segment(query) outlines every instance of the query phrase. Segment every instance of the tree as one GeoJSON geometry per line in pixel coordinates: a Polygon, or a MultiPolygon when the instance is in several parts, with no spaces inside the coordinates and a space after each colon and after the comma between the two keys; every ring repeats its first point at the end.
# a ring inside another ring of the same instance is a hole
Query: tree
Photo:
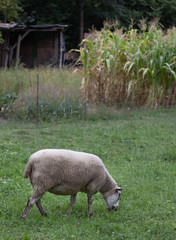
{"type": "MultiPolygon", "coordinates": [[[[77,48],[83,37],[83,33],[94,27],[99,30],[103,26],[103,22],[107,19],[113,21],[118,19],[121,25],[127,29],[131,23],[131,19],[133,19],[134,27],[138,27],[140,20],[145,19],[147,23],[154,18],[158,17],[163,26],[167,28],[173,25],[176,25],[176,0],[107,0],[63,0],[44,0],[0,0],[0,19],[2,20],[1,16],[2,10],[2,4],[6,3],[4,11],[10,11],[7,7],[7,3],[13,3],[14,8],[10,9],[16,9],[15,6],[19,6],[24,9],[18,20],[19,24],[56,24],[56,23],[68,25],[64,34],[67,50],[73,48],[77,48]]],[[[8,16],[6,12],[5,16],[8,16]]]]}
{"type": "Polygon", "coordinates": [[[173,25],[176,25],[176,1],[174,0],[147,0],[149,1],[143,0],[124,0],[123,2],[122,0],[123,14],[122,12],[121,22],[123,26],[128,27],[133,18],[134,22],[136,28],[139,23],[139,21],[143,18],[148,22],[155,18],[159,18],[160,19],[160,23],[166,28],[167,28],[173,25]]]}
{"type": "Polygon", "coordinates": [[[84,35],[84,7],[86,0],[80,0],[80,42],[82,42],[84,35]]]}
{"type": "Polygon", "coordinates": [[[29,24],[52,24],[57,23],[69,25],[64,34],[68,49],[78,47],[78,45],[81,41],[83,37],[84,32],[92,28],[92,24],[99,30],[103,25],[103,21],[108,18],[109,19],[116,16],[117,12],[120,14],[120,10],[116,6],[116,0],[108,0],[110,1],[102,0],[74,0],[76,1],[68,0],[64,0],[64,4],[62,0],[45,0],[45,7],[43,7],[43,0],[20,0],[22,8],[25,9],[20,19],[20,23],[29,24]]]}
{"type": "Polygon", "coordinates": [[[22,8],[18,6],[18,0],[1,0],[0,3],[0,10],[2,13],[4,17],[4,23],[8,22],[12,22],[11,21],[18,18],[20,12],[22,12],[22,8]]]}

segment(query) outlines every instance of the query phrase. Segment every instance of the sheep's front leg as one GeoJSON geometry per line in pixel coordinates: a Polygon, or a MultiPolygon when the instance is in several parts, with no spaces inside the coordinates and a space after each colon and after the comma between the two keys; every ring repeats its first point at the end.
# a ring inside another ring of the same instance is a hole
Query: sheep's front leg
{"type": "Polygon", "coordinates": [[[40,212],[43,216],[48,217],[47,213],[46,213],[41,204],[41,199],[39,199],[36,203],[37,206],[40,212]]]}
{"type": "Polygon", "coordinates": [[[71,213],[72,207],[74,203],[76,200],[76,194],[72,194],[74,195],[71,195],[69,209],[68,207],[67,214],[69,215],[71,213]]]}
{"type": "Polygon", "coordinates": [[[89,195],[87,195],[88,199],[88,214],[89,218],[93,216],[92,205],[92,201],[93,203],[92,199],[92,195],[87,194],[89,195]]]}

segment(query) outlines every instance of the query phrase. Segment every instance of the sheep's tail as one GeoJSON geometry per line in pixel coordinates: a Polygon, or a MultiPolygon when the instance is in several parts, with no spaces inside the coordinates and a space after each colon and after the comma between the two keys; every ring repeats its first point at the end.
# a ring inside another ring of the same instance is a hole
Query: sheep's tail
{"type": "Polygon", "coordinates": [[[28,178],[31,174],[32,170],[32,162],[28,162],[28,163],[25,169],[24,174],[24,178],[28,178]]]}

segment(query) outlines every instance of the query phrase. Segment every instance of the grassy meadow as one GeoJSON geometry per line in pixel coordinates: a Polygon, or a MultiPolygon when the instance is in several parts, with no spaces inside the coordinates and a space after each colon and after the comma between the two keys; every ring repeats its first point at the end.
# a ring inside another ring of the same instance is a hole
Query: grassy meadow
{"type": "Polygon", "coordinates": [[[120,111],[112,115],[104,113],[104,118],[97,118],[89,116],[87,122],[77,119],[62,119],[52,122],[40,122],[39,128],[35,129],[35,124],[29,121],[0,120],[0,236],[1,240],[43,240],[66,240],[75,239],[86,240],[90,239],[113,240],[153,240],[157,239],[164,240],[176,240],[176,123],[175,109],[168,110],[141,110],[128,112],[120,111]],[[108,212],[99,192],[93,197],[93,218],[89,219],[87,212],[87,201],[85,193],[79,193],[70,217],[65,214],[69,203],[69,196],[55,196],[47,192],[42,199],[44,207],[50,218],[42,217],[37,208],[33,207],[25,221],[19,219],[28,198],[32,192],[28,179],[23,179],[23,171],[30,155],[34,152],[44,148],[63,148],[94,153],[101,158],[112,176],[123,189],[119,210],[115,212],[108,212]]]}
{"type": "Polygon", "coordinates": [[[80,60],[82,66],[78,69],[64,69],[60,70],[48,68],[26,69],[19,65],[13,68],[0,70],[0,230],[0,240],[59,240],[87,240],[92,239],[111,240],[172,240],[176,239],[176,116],[175,112],[176,80],[176,29],[174,28],[164,31],[153,22],[148,27],[141,21],[141,31],[134,29],[127,31],[116,26],[107,24],[100,32],[95,31],[93,40],[86,39],[80,49],[80,60]],[[33,207],[25,221],[19,219],[28,199],[32,192],[28,179],[23,179],[23,171],[30,155],[34,152],[44,148],[62,148],[93,153],[99,156],[119,186],[123,187],[123,192],[118,212],[108,212],[99,192],[93,197],[93,218],[89,219],[87,211],[87,199],[85,194],[79,193],[71,215],[67,217],[66,212],[69,203],[69,196],[55,196],[47,192],[42,199],[44,207],[50,218],[42,217],[37,208],[33,207]],[[38,109],[39,125],[37,129],[35,122],[37,106],[37,75],[39,79],[38,109]],[[85,105],[87,110],[87,121],[82,120],[85,116],[85,105]],[[141,108],[136,111],[136,106],[141,108]]]}

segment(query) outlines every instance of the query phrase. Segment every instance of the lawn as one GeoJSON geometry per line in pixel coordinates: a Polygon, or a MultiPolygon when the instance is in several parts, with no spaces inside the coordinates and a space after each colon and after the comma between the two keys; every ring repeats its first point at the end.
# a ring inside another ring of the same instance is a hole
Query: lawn
{"type": "Polygon", "coordinates": [[[169,240],[176,240],[176,109],[168,110],[143,110],[133,111],[129,114],[125,111],[99,118],[89,116],[87,122],[76,119],[63,119],[53,122],[41,122],[37,130],[34,123],[0,120],[0,235],[0,239],[44,240],[68,240],[72,239],[81,240],[107,239],[118,240],[152,240],[156,239],[169,240]],[[99,192],[93,197],[93,218],[88,218],[86,197],[85,193],[79,193],[70,217],[65,214],[69,203],[69,196],[55,196],[47,192],[42,199],[43,205],[50,218],[42,217],[35,205],[24,222],[19,218],[32,191],[28,179],[23,179],[23,171],[30,155],[34,152],[44,148],[63,148],[93,153],[99,156],[119,186],[123,187],[123,192],[118,212],[108,212],[99,192]]]}

